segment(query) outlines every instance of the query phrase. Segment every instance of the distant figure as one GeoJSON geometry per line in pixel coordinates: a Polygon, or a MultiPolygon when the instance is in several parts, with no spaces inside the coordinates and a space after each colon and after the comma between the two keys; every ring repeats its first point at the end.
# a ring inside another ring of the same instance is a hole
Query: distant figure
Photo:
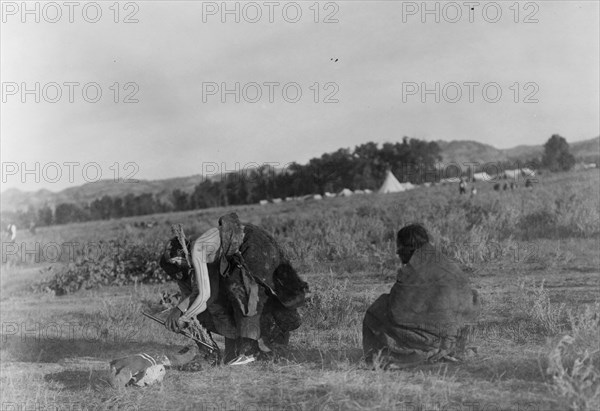
{"type": "Polygon", "coordinates": [[[34,221],[31,221],[29,225],[29,231],[31,234],[35,234],[36,232],[36,225],[34,221]]]}
{"type": "Polygon", "coordinates": [[[518,188],[518,186],[515,182],[511,182],[510,184],[510,188],[512,192],[515,188],[518,188]]]}
{"type": "Polygon", "coordinates": [[[459,184],[459,194],[466,194],[467,185],[464,179],[461,176],[459,184]]]}
{"type": "Polygon", "coordinates": [[[507,191],[508,189],[508,185],[506,182],[503,186],[503,191],[507,191]]]}
{"type": "Polygon", "coordinates": [[[16,238],[17,230],[16,225],[14,224],[8,224],[6,230],[6,236],[10,242],[14,242],[16,238]]]}
{"type": "Polygon", "coordinates": [[[494,183],[493,189],[496,191],[500,191],[500,187],[501,187],[500,183],[496,183],[495,185],[494,183]]]}
{"type": "Polygon", "coordinates": [[[473,197],[477,194],[477,190],[475,186],[474,185],[471,189],[471,197],[473,197]]]}
{"type": "Polygon", "coordinates": [[[531,179],[527,179],[525,183],[525,187],[531,189],[533,189],[533,183],[531,179]]]}

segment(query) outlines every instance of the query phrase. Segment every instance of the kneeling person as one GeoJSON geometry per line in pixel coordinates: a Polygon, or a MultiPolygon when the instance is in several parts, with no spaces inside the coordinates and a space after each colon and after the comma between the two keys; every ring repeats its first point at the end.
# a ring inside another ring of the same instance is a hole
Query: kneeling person
{"type": "Polygon", "coordinates": [[[463,352],[466,339],[466,326],[475,320],[479,310],[479,304],[476,292],[471,289],[467,276],[457,265],[434,248],[429,242],[427,231],[420,225],[414,224],[402,228],[397,234],[397,252],[403,264],[398,273],[397,280],[389,294],[382,294],[368,309],[363,322],[363,349],[367,362],[372,362],[374,357],[381,354],[384,364],[399,363],[417,363],[425,360],[434,361],[445,359],[453,360],[463,352]]]}
{"type": "Polygon", "coordinates": [[[172,277],[177,279],[183,299],[169,314],[166,323],[168,329],[176,331],[195,317],[209,330],[225,337],[225,362],[235,364],[253,360],[261,351],[270,350],[267,346],[273,343],[287,343],[290,331],[297,329],[302,322],[296,308],[304,303],[304,298],[309,286],[297,274],[274,239],[265,231],[253,225],[241,223],[234,213],[222,217],[219,221],[219,227],[210,229],[193,242],[191,249],[193,271],[189,270],[179,252],[177,238],[170,240],[160,265],[172,277]]]}

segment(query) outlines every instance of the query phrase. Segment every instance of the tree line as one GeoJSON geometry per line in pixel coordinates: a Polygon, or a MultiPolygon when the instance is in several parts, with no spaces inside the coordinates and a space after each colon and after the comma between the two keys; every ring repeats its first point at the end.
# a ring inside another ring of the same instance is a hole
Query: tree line
{"type": "MultiPolygon", "coordinates": [[[[151,193],[137,195],[129,194],[122,197],[106,195],[89,203],[61,203],[52,208],[46,205],[37,210],[31,207],[26,211],[19,212],[11,218],[23,227],[33,223],[38,226],[120,218],[166,212],[181,211],[231,205],[253,204],[265,199],[295,197],[312,194],[336,193],[345,188],[377,190],[382,183],[387,171],[391,170],[400,181],[416,184],[427,182],[439,182],[441,178],[457,176],[443,174],[438,167],[442,159],[440,147],[437,143],[404,137],[401,142],[379,144],[372,142],[364,143],[352,149],[342,148],[312,159],[305,165],[293,163],[284,169],[278,169],[268,165],[242,171],[207,177],[190,192],[175,188],[168,196],[160,197],[151,193]]],[[[542,159],[532,159],[527,162],[528,167],[537,168],[544,167],[552,171],[569,170],[576,162],[568,150],[566,139],[554,134],[546,144],[542,159]]],[[[515,162],[499,163],[500,168],[514,168],[515,162]]]]}

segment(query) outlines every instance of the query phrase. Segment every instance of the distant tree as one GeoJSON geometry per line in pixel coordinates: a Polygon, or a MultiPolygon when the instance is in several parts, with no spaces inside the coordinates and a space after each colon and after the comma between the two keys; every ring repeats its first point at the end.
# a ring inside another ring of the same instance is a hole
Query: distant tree
{"type": "Polygon", "coordinates": [[[274,168],[267,164],[265,164],[255,169],[251,169],[248,173],[248,180],[252,182],[252,186],[250,198],[252,199],[251,202],[257,202],[263,199],[273,198],[274,192],[274,180],[276,177],[274,168]]]}
{"type": "Polygon", "coordinates": [[[202,182],[196,185],[193,192],[191,197],[192,207],[196,209],[201,209],[220,206],[220,192],[219,183],[207,179],[202,182]]]}
{"type": "Polygon", "coordinates": [[[37,225],[42,226],[48,226],[52,224],[53,224],[53,211],[47,204],[41,207],[38,211],[37,225]]]}
{"type": "MultiPolygon", "coordinates": [[[[436,142],[428,142],[416,139],[408,139],[409,152],[407,154],[408,159],[400,175],[404,174],[403,178],[413,183],[422,183],[426,181],[430,181],[435,180],[435,165],[442,161],[441,150],[436,142]]],[[[405,136],[403,144],[407,144],[407,139],[405,136]]]]}
{"type": "Polygon", "coordinates": [[[111,214],[113,218],[120,218],[124,216],[123,201],[124,200],[120,197],[116,197],[113,199],[112,210],[111,214]]]}
{"type": "Polygon", "coordinates": [[[244,174],[246,173],[238,172],[240,173],[231,173],[225,176],[225,177],[220,183],[225,185],[225,191],[227,200],[227,204],[233,205],[244,204],[248,204],[248,195],[247,178],[244,174]]]}
{"type": "Polygon", "coordinates": [[[74,215],[73,211],[72,204],[68,203],[60,203],[55,207],[54,222],[56,224],[65,224],[73,220],[74,215]]]}
{"type": "Polygon", "coordinates": [[[128,193],[123,199],[123,210],[124,216],[132,216],[139,215],[139,208],[134,195],[132,193],[128,193]]]}
{"type": "Polygon", "coordinates": [[[554,172],[559,171],[568,171],[575,165],[575,158],[569,151],[569,145],[565,139],[558,134],[554,134],[544,145],[544,153],[542,159],[542,166],[554,172]]]}
{"type": "Polygon", "coordinates": [[[38,219],[36,211],[32,205],[29,205],[26,211],[19,211],[18,214],[18,218],[17,220],[19,225],[24,228],[28,227],[32,224],[37,224],[37,219],[38,219]]]}
{"type": "Polygon", "coordinates": [[[373,166],[367,163],[363,163],[359,165],[359,170],[362,169],[361,174],[357,175],[354,182],[354,187],[361,189],[376,189],[378,184],[379,180],[374,177],[373,166]]]}
{"type": "Polygon", "coordinates": [[[186,192],[179,189],[173,190],[171,195],[173,204],[175,211],[184,211],[190,209],[190,195],[186,192]]]}
{"type": "Polygon", "coordinates": [[[143,193],[136,197],[136,201],[138,205],[138,215],[145,215],[154,213],[159,211],[159,207],[152,193],[143,193]]]}
{"type": "Polygon", "coordinates": [[[85,221],[90,217],[87,215],[86,210],[73,203],[61,203],[56,206],[54,217],[54,222],[57,224],[68,224],[66,223],[85,221]]]}
{"type": "Polygon", "coordinates": [[[98,220],[102,219],[105,220],[111,218],[113,211],[113,198],[105,194],[101,199],[95,199],[90,205],[90,218],[93,220],[98,220]]]}

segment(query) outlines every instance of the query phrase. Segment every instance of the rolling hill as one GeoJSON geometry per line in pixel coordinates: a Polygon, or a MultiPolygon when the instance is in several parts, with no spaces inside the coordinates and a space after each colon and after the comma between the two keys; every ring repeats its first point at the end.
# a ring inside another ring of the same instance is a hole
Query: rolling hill
{"type": "MultiPolygon", "coordinates": [[[[192,192],[195,186],[204,180],[200,174],[192,176],[172,178],[161,180],[140,180],[135,183],[116,183],[111,180],[103,180],[96,182],[68,188],[58,192],[53,192],[44,189],[33,192],[27,192],[14,188],[6,189],[1,196],[1,207],[3,211],[26,210],[30,205],[37,209],[45,204],[54,205],[65,202],[88,203],[105,195],[114,196],[124,196],[128,194],[138,195],[144,193],[152,193],[164,201],[168,201],[171,192],[176,188],[188,192],[192,192]]],[[[523,145],[508,149],[498,149],[493,146],[473,141],[462,140],[460,141],[437,141],[442,151],[443,162],[467,163],[472,162],[484,163],[521,160],[522,161],[541,156],[543,152],[543,145],[527,146],[523,145]]],[[[587,140],[570,143],[571,152],[577,159],[589,159],[600,156],[600,136],[587,140]]]]}
{"type": "Polygon", "coordinates": [[[592,139],[573,143],[570,146],[570,150],[573,155],[577,158],[581,159],[598,157],[600,154],[600,136],[592,139]]]}
{"type": "Polygon", "coordinates": [[[58,192],[53,192],[44,189],[33,192],[27,192],[14,188],[9,189],[3,192],[1,198],[1,207],[3,211],[26,210],[30,205],[37,209],[45,204],[54,205],[61,203],[88,203],[105,195],[112,196],[124,196],[128,194],[139,195],[145,193],[151,193],[158,196],[162,200],[166,200],[174,189],[178,188],[187,192],[192,192],[195,186],[203,181],[201,174],[187,177],[179,177],[161,180],[140,180],[131,183],[117,182],[110,180],[102,180],[95,182],[67,188],[58,192]]]}
{"type": "Polygon", "coordinates": [[[473,141],[452,141],[448,142],[444,141],[437,141],[437,142],[441,149],[443,161],[445,163],[456,163],[461,164],[471,162],[485,163],[507,161],[509,159],[506,153],[502,150],[494,148],[493,146],[473,141]]]}
{"type": "MultiPolygon", "coordinates": [[[[541,158],[544,150],[543,145],[522,145],[508,149],[498,149],[492,146],[473,141],[437,141],[442,151],[443,162],[454,162],[458,163],[475,162],[483,163],[509,161],[525,161],[534,158],[541,158]]],[[[588,159],[600,155],[600,136],[592,139],[570,143],[570,152],[574,155],[576,159],[588,159]]]]}

